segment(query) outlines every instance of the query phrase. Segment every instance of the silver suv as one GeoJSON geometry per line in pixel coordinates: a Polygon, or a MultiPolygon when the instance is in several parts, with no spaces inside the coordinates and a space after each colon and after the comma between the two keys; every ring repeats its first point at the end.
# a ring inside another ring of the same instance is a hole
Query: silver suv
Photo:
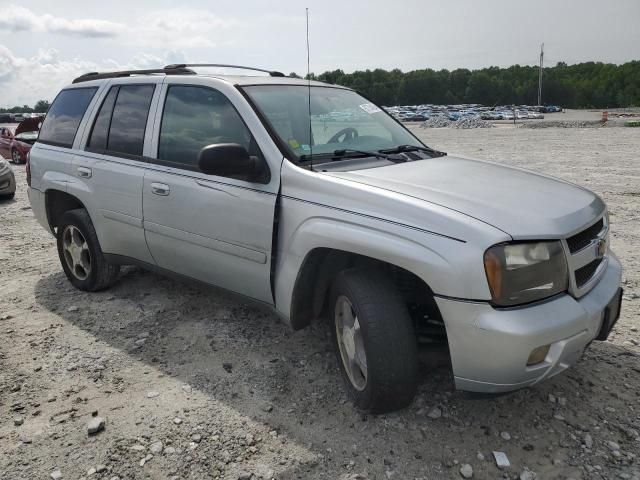
{"type": "Polygon", "coordinates": [[[484,392],[502,392],[532,385],[559,373],[577,361],[591,341],[606,339],[621,310],[621,265],[609,248],[609,222],[605,203],[594,193],[564,181],[492,163],[456,157],[428,148],[376,104],[347,88],[285,77],[276,71],[262,76],[232,76],[195,74],[200,65],[175,65],[156,70],[86,74],[61,91],[51,106],[29,158],[29,196],[35,217],[56,236],[61,265],[73,286],[86,291],[102,290],[116,281],[120,264],[134,264],[161,272],[174,273],[232,291],[269,306],[294,329],[305,328],[314,318],[327,318],[347,390],[359,408],[373,412],[389,411],[409,405],[417,389],[419,344],[447,342],[457,389],[484,392]]]}

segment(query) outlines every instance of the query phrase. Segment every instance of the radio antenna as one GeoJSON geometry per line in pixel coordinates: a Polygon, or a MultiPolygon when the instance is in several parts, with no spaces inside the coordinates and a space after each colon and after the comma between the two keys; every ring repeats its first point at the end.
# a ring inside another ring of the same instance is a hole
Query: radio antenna
{"type": "Polygon", "coordinates": [[[312,131],[311,108],[311,91],[310,64],[310,60],[309,37],[309,9],[307,6],[306,11],[306,36],[307,58],[307,69],[308,91],[308,104],[309,126],[309,137],[310,159],[310,170],[313,171],[313,144],[312,131]]]}

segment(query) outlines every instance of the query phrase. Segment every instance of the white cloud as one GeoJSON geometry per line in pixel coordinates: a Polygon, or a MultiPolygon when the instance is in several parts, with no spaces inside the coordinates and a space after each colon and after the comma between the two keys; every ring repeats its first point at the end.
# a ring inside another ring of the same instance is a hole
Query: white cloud
{"type": "Polygon", "coordinates": [[[139,26],[131,31],[129,35],[134,38],[136,44],[143,47],[156,48],[214,48],[222,44],[229,45],[230,33],[239,34],[238,30],[246,28],[247,23],[233,18],[223,18],[204,10],[181,8],[156,11],[147,15],[140,19],[139,26]]]}
{"type": "Polygon", "coordinates": [[[11,4],[3,8],[3,12],[0,16],[0,29],[15,32],[27,31],[37,33],[49,33],[92,38],[109,37],[120,37],[124,42],[147,48],[214,48],[218,45],[230,45],[230,34],[241,35],[240,31],[248,27],[247,23],[234,18],[223,18],[205,10],[182,8],[157,10],[136,19],[135,24],[125,24],[96,19],[69,19],[49,14],[38,14],[24,7],[11,4]]]}
{"type": "Polygon", "coordinates": [[[15,32],[26,31],[48,33],[55,33],[74,36],[85,37],[114,37],[121,33],[126,28],[121,24],[104,20],[92,19],[68,19],[47,14],[39,15],[26,8],[11,4],[3,7],[2,15],[0,15],[0,30],[7,30],[15,32]]]}
{"type": "Polygon", "coordinates": [[[98,62],[79,58],[62,58],[56,49],[41,49],[33,57],[18,57],[6,46],[0,44],[0,88],[2,92],[0,99],[0,107],[11,107],[17,105],[32,105],[39,99],[52,100],[61,88],[70,83],[75,78],[82,74],[93,71],[106,71],[150,68],[154,68],[168,64],[184,62],[185,57],[184,53],[178,50],[169,51],[162,56],[157,56],[145,54],[136,56],[126,63],[121,63],[111,59],[105,59],[98,62]]]}

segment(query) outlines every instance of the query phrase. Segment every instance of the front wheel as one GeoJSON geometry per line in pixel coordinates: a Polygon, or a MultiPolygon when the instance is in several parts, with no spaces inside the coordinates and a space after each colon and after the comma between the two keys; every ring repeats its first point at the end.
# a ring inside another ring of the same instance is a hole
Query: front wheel
{"type": "Polygon", "coordinates": [[[12,162],[15,164],[19,164],[20,162],[20,156],[19,152],[15,149],[12,149],[11,154],[12,162]]]}
{"type": "Polygon", "coordinates": [[[106,288],[116,281],[119,271],[119,266],[107,262],[101,250],[97,236],[88,213],[85,209],[75,209],[64,213],[57,228],[56,234],[59,257],[65,273],[70,282],[78,289],[86,291],[97,291],[106,288]]]}
{"type": "Polygon", "coordinates": [[[348,393],[358,408],[373,413],[385,413],[405,407],[410,404],[416,394],[418,364],[417,343],[412,322],[405,304],[393,286],[381,275],[373,271],[362,269],[349,269],[340,273],[334,282],[331,298],[331,328],[334,346],[348,393]]]}

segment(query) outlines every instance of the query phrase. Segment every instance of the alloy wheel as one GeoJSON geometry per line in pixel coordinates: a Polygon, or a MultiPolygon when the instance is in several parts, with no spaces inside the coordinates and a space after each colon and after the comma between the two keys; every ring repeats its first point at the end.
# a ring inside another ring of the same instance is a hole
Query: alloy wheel
{"type": "Polygon", "coordinates": [[[85,280],[89,275],[91,271],[91,256],[89,247],[84,237],[78,228],[72,225],[68,225],[63,232],[62,240],[64,257],[68,267],[75,277],[80,280],[85,280]]]}
{"type": "Polygon", "coordinates": [[[339,296],[336,302],[335,309],[335,325],[339,349],[344,368],[350,381],[354,388],[360,391],[364,390],[367,384],[367,360],[364,345],[364,340],[358,319],[354,309],[349,299],[345,296],[339,296]]]}

